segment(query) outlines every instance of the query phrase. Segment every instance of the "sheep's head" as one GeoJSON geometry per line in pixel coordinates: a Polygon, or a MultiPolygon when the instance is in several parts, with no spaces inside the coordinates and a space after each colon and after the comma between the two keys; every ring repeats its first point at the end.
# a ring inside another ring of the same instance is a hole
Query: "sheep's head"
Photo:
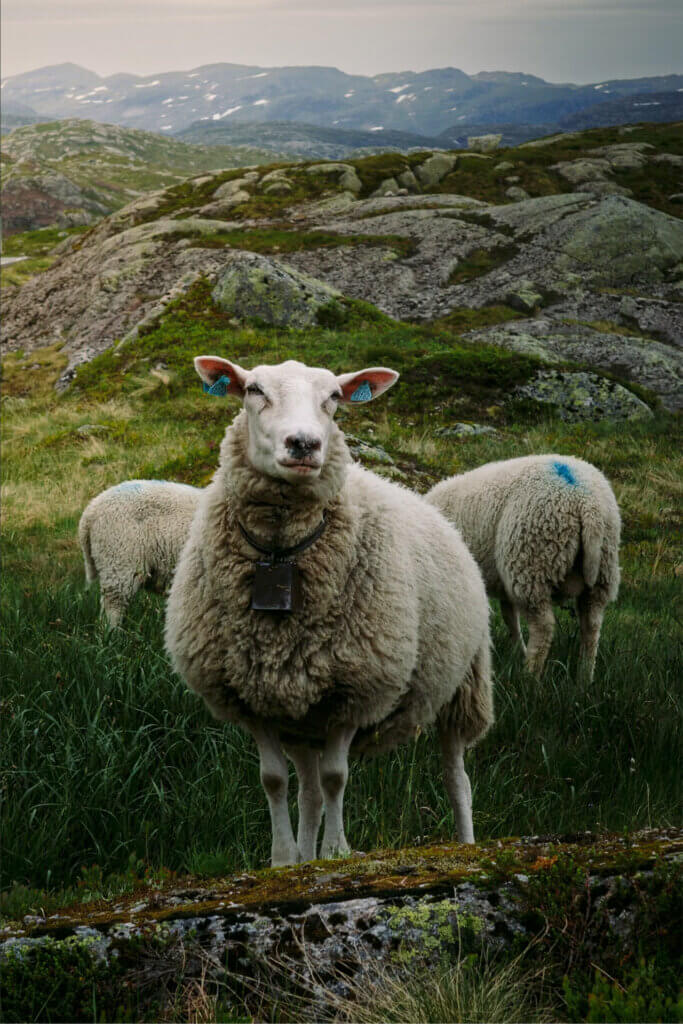
{"type": "Polygon", "coordinates": [[[394,384],[400,375],[391,369],[375,367],[336,376],[326,369],[309,367],[292,360],[275,366],[260,366],[248,371],[218,356],[198,356],[194,361],[196,370],[206,385],[212,387],[221,382],[220,393],[242,397],[248,421],[248,452],[251,463],[260,472],[292,482],[318,476],[325,464],[335,411],[340,403],[360,403],[373,400],[394,384]]]}

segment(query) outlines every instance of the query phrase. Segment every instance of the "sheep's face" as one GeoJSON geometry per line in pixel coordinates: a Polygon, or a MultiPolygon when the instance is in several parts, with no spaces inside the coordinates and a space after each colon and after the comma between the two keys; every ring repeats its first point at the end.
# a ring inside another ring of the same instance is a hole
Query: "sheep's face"
{"type": "Polygon", "coordinates": [[[325,369],[308,367],[293,360],[274,366],[259,366],[250,371],[217,356],[200,356],[195,359],[195,368],[206,384],[215,388],[218,382],[220,392],[239,395],[243,400],[248,419],[248,454],[252,465],[262,473],[292,482],[313,478],[320,474],[326,460],[334,415],[338,404],[348,402],[353,404],[370,401],[389,388],[398,378],[398,372],[385,368],[373,368],[337,376],[325,369]]]}

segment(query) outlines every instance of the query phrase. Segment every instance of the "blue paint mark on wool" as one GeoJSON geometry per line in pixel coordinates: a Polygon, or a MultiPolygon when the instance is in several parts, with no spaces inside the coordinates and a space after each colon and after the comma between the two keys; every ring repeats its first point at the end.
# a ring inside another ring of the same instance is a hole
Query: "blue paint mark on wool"
{"type": "Polygon", "coordinates": [[[578,482],[575,477],[570,467],[566,463],[560,462],[554,462],[552,465],[557,476],[564,480],[569,486],[577,486],[578,482]]]}
{"type": "Polygon", "coordinates": [[[143,487],[142,483],[138,481],[127,481],[117,485],[116,489],[119,491],[130,492],[135,492],[137,493],[142,491],[143,487]]]}
{"type": "Polygon", "coordinates": [[[369,401],[372,397],[372,392],[368,381],[363,381],[353,393],[351,396],[350,401],[355,402],[369,401]]]}
{"type": "Polygon", "coordinates": [[[227,394],[230,378],[226,375],[222,375],[211,385],[210,385],[203,381],[203,392],[214,396],[222,397],[227,394]]]}

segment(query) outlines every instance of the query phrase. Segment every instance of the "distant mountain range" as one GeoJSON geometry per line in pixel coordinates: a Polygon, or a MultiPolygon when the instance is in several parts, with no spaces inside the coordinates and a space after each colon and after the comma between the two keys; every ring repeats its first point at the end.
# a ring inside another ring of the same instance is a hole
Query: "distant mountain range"
{"type": "Polygon", "coordinates": [[[683,75],[605,81],[587,85],[550,83],[530,74],[488,71],[470,76],[453,67],[417,72],[406,71],[373,76],[349,75],[337,69],[316,66],[271,68],[223,63],[147,76],[120,74],[104,77],[75,64],[53,65],[2,80],[3,116],[49,119],[79,117],[172,134],[184,133],[191,125],[292,122],[323,128],[365,132],[376,138],[375,146],[389,145],[390,133],[395,132],[432,139],[442,135],[449,140],[457,133],[471,132],[472,126],[491,131],[500,125],[537,135],[566,125],[566,130],[595,124],[676,119],[683,116],[683,75]]]}

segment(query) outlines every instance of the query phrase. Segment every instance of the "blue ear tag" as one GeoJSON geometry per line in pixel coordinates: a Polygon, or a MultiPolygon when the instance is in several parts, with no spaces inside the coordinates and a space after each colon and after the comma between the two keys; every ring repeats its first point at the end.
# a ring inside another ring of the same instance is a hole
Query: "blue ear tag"
{"type": "Polygon", "coordinates": [[[353,393],[350,399],[351,402],[360,402],[372,400],[372,391],[368,381],[363,381],[353,393]]]}
{"type": "Polygon", "coordinates": [[[203,389],[204,393],[209,394],[213,396],[224,397],[227,393],[230,382],[230,378],[226,375],[222,375],[211,385],[209,385],[205,382],[203,382],[203,389]]]}

